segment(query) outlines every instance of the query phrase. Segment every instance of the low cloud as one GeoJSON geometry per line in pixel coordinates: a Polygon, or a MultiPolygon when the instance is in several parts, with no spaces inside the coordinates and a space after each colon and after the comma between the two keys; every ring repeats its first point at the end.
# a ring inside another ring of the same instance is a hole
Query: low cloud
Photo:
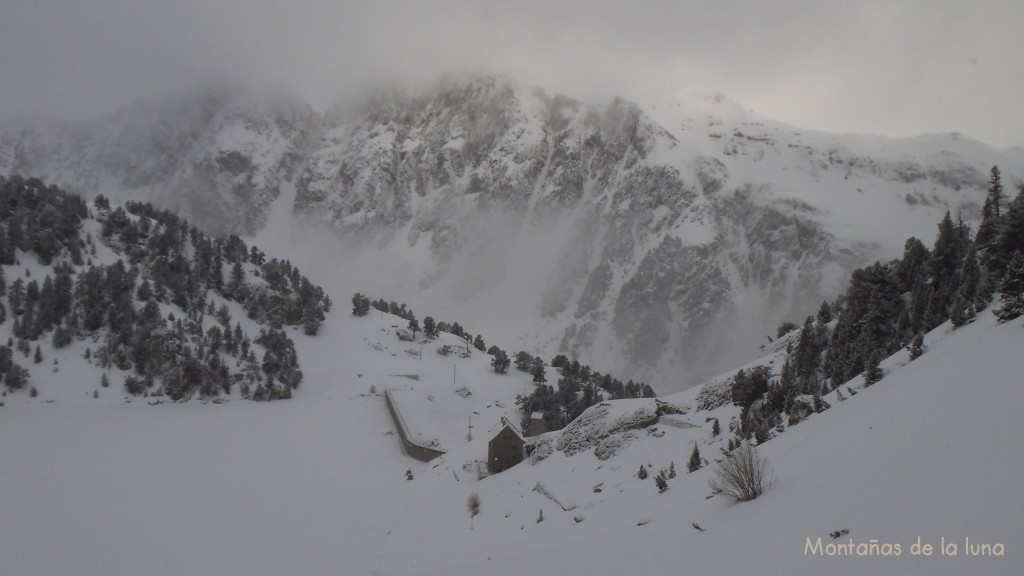
{"type": "Polygon", "coordinates": [[[345,2],[310,0],[283,3],[260,0],[141,2],[126,0],[46,0],[5,7],[0,26],[0,116],[82,118],[113,110],[135,99],[225,77],[261,88],[285,86],[323,110],[339,97],[381,82],[416,86],[452,68],[484,69],[593,101],[604,102],[616,95],[651,103],[686,88],[717,89],[763,115],[811,128],[902,135],[955,130],[999,146],[1020,144],[1024,115],[1018,103],[1024,71],[1016,41],[1024,6],[1012,1],[815,2],[657,1],[627,3],[610,1],[522,2],[345,2]]]}

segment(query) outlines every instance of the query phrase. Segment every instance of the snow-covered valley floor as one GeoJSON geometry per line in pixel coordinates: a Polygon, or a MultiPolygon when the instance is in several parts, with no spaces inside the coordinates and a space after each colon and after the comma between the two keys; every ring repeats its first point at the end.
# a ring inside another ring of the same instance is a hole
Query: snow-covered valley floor
{"type": "MultiPolygon", "coordinates": [[[[69,357],[61,360],[62,379],[54,374],[32,399],[24,390],[6,396],[0,411],[0,573],[12,575],[263,574],[740,574],[1024,574],[1024,445],[1020,428],[1024,332],[1020,320],[997,326],[990,312],[953,333],[947,323],[927,337],[927,353],[910,364],[903,352],[884,362],[885,379],[840,403],[830,394],[831,409],[802,422],[759,448],[775,470],[773,488],[757,501],[739,504],[708,495],[712,465],[687,475],[685,465],[695,440],[708,461],[718,457],[735,407],[696,411],[695,388],[665,399],[690,410],[674,419],[694,427],[663,425],[640,431],[608,460],[599,460],[590,449],[569,457],[559,451],[537,464],[527,463],[479,480],[472,460],[485,458],[489,430],[505,414],[518,424],[513,398],[532,387],[525,373],[493,374],[486,355],[475,350],[469,359],[435,354],[439,342],[420,345],[395,339],[396,317],[375,313],[356,319],[344,307],[331,313],[315,339],[294,333],[306,377],[292,400],[264,403],[241,401],[150,405],[141,397],[125,404],[118,382],[91,398],[99,372],[69,357]],[[431,422],[446,456],[423,464],[403,454],[381,394],[384,387],[403,387],[427,408],[409,419],[431,422]],[[900,544],[900,557],[822,556],[807,552],[807,540],[831,544],[900,544]],[[635,474],[642,463],[657,471],[674,463],[679,473],[663,495],[635,474]],[[968,556],[964,540],[1002,546],[1002,557],[968,556]],[[482,510],[471,522],[466,499],[478,493],[482,510]],[[930,557],[912,555],[917,538],[935,547],[930,557]],[[957,556],[941,556],[942,539],[958,544],[957,556]],[[723,436],[711,438],[709,417],[721,419],[723,436]],[[845,529],[849,534],[833,540],[828,533],[845,529]],[[418,381],[390,375],[418,374],[418,381]],[[454,392],[465,385],[469,398],[454,392]]],[[[612,412],[632,410],[632,405],[613,403],[612,412]]]]}

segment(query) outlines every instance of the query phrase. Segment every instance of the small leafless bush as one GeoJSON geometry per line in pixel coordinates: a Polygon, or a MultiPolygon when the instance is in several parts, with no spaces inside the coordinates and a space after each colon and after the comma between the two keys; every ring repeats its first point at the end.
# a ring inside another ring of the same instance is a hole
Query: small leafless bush
{"type": "Polygon", "coordinates": [[[731,456],[719,464],[715,472],[715,477],[709,480],[709,485],[714,492],[723,494],[737,501],[749,501],[755,499],[771,487],[771,468],[767,461],[748,443],[744,443],[733,451],[731,456]]]}
{"type": "Polygon", "coordinates": [[[472,493],[469,497],[467,502],[467,506],[469,510],[470,514],[471,522],[471,530],[473,526],[472,521],[475,516],[479,514],[480,510],[481,502],[479,497],[476,493],[472,493]]]}

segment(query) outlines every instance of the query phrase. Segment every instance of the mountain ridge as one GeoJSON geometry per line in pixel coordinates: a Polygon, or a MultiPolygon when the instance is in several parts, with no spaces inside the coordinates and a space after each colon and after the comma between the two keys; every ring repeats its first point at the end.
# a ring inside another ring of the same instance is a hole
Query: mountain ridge
{"type": "MultiPolygon", "coordinates": [[[[235,123],[216,124],[195,141],[213,142],[170,166],[141,172],[142,183],[171,172],[174,192],[135,191],[160,196],[182,213],[202,212],[201,223],[252,234],[266,227],[272,202],[288,186],[297,189],[288,217],[293,227],[324,226],[337,243],[313,265],[347,292],[371,288],[468,318],[488,331],[510,322],[513,333],[538,333],[530,347],[599,359],[604,368],[652,382],[661,390],[679,389],[728,366],[751,351],[783,319],[803,317],[837,294],[851,271],[874,260],[897,257],[907,235],[930,240],[942,210],[960,211],[969,222],[977,221],[990,166],[999,163],[1011,185],[1024,175],[1024,155],[994,150],[958,135],[897,139],[807,131],[756,117],[720,95],[685,96],[647,107],[618,98],[604,107],[545,92],[496,75],[463,74],[446,77],[417,95],[386,90],[356,106],[339,105],[322,116],[310,112],[284,114],[284,132],[257,111],[235,123]],[[375,263],[376,286],[360,286],[330,270],[351,259],[375,263]],[[742,325],[745,330],[723,332],[722,324],[742,325]]],[[[34,169],[49,178],[100,183],[95,162],[49,161],[45,150],[31,156],[17,137],[0,136],[0,172],[34,169]]]]}

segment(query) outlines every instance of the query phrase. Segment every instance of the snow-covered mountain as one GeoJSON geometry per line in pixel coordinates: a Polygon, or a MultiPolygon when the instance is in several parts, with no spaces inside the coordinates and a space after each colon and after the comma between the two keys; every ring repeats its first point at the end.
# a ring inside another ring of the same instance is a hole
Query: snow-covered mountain
{"type": "Polygon", "coordinates": [[[293,246],[279,244],[281,253],[320,271],[320,281],[346,292],[366,290],[417,303],[483,330],[534,335],[515,344],[546,356],[560,350],[602,368],[649,381],[659,390],[681,389],[748,357],[782,319],[798,320],[838,293],[851,270],[870,261],[898,256],[908,235],[930,242],[943,211],[950,210],[973,222],[980,212],[991,166],[1000,165],[1009,189],[1024,177],[1024,151],[994,149],[957,134],[901,139],[811,132],[757,117],[721,95],[686,94],[647,106],[621,100],[598,106],[488,75],[451,75],[418,95],[386,89],[356,104],[340,104],[321,118],[298,102],[268,107],[251,98],[206,97],[148,111],[143,105],[84,127],[2,135],[0,171],[34,173],[78,190],[135,193],[180,210],[208,228],[253,233],[272,227],[292,229],[293,246]],[[314,245],[300,233],[312,221],[331,230],[332,240],[314,245]]]}

